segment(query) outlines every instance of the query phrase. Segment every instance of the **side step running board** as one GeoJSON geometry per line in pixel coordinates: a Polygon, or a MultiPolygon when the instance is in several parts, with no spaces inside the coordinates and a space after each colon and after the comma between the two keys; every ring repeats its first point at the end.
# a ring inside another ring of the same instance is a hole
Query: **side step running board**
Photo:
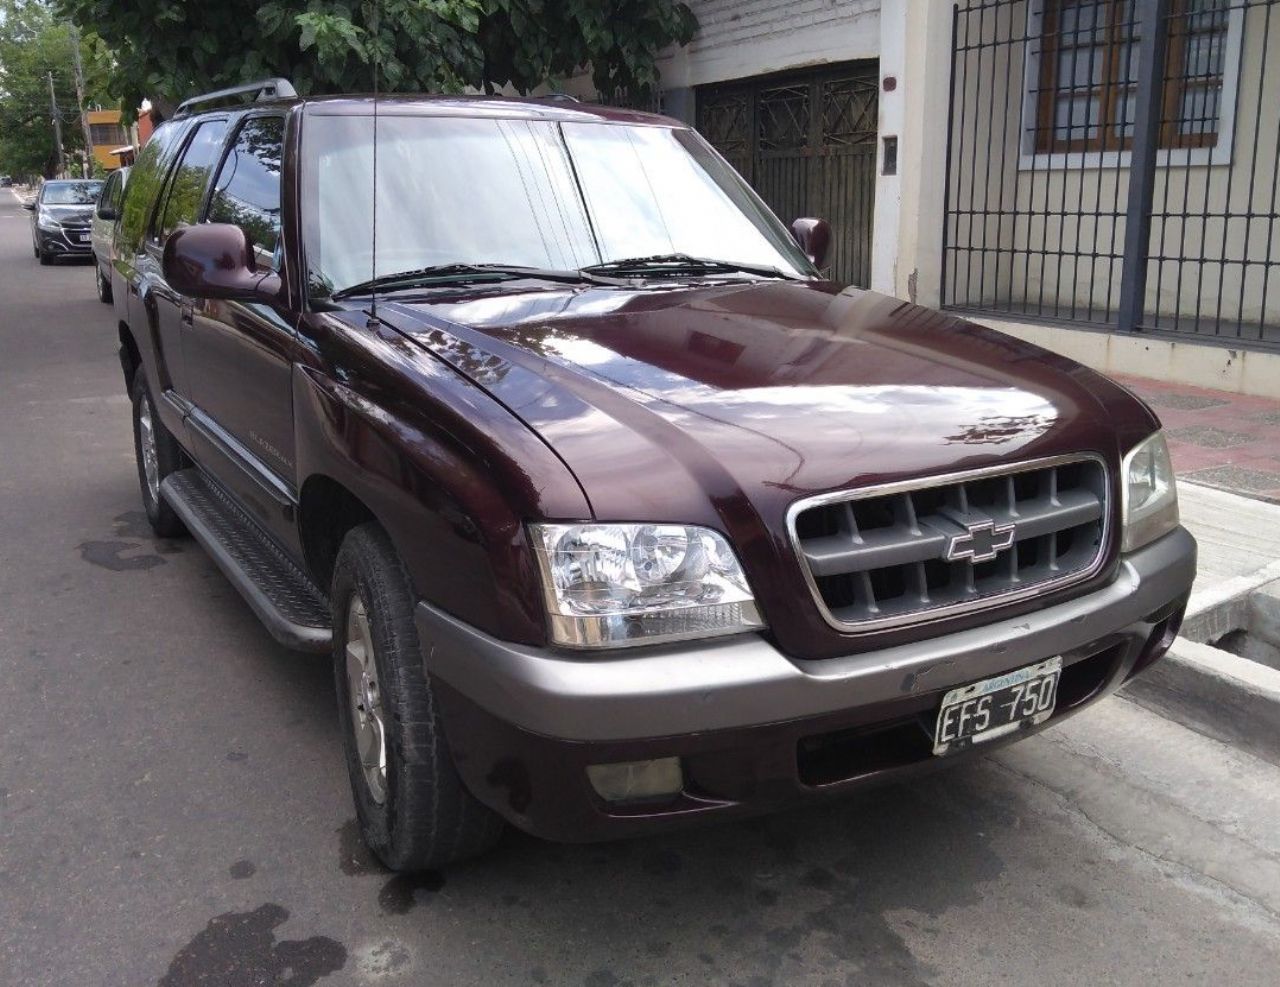
{"type": "Polygon", "coordinates": [[[260,529],[254,521],[196,467],[171,473],[161,484],[161,494],[277,641],[290,648],[311,652],[327,652],[333,639],[329,608],[325,594],[260,529]]]}

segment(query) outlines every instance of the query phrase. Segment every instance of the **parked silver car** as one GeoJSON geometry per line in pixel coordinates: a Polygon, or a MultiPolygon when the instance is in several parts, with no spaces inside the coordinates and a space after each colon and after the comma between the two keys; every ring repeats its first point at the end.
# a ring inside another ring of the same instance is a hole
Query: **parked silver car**
{"type": "Polygon", "coordinates": [[[108,176],[96,203],[91,224],[91,236],[98,298],[105,303],[112,303],[111,272],[114,229],[121,210],[124,191],[130,168],[122,167],[108,176]]]}

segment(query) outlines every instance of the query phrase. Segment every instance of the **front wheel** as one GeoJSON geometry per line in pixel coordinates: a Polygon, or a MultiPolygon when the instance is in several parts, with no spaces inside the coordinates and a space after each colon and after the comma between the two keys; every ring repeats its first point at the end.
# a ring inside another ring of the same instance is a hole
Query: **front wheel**
{"type": "Polygon", "coordinates": [[[50,266],[53,262],[53,256],[49,253],[40,248],[37,248],[36,252],[40,265],[45,266],[50,266]]]}
{"type": "Polygon", "coordinates": [[[418,871],[442,866],[484,853],[498,840],[504,827],[501,819],[466,790],[454,766],[431,682],[425,670],[413,613],[415,598],[407,572],[384,530],[371,522],[352,529],[344,539],[337,558],[330,594],[334,629],[334,671],[345,754],[361,831],[365,842],[386,866],[395,871],[418,871]]]}
{"type": "Polygon", "coordinates": [[[96,287],[98,298],[101,302],[108,304],[112,303],[112,291],[111,284],[108,278],[104,276],[101,265],[95,260],[96,287]]]}

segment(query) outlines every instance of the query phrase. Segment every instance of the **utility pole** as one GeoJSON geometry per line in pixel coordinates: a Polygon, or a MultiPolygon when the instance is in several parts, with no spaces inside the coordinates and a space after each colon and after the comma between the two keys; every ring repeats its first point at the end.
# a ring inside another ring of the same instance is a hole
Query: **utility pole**
{"type": "Polygon", "coordinates": [[[56,149],[56,174],[60,178],[64,170],[63,149],[61,123],[59,110],[57,105],[52,72],[50,71],[47,76],[49,82],[51,117],[55,135],[56,149]]]}
{"type": "Polygon", "coordinates": [[[81,55],[79,29],[71,23],[70,33],[73,49],[73,64],[78,111],[83,133],[84,146],[83,171],[82,178],[90,178],[91,161],[93,146],[90,127],[84,110],[84,82],[81,55]]]}

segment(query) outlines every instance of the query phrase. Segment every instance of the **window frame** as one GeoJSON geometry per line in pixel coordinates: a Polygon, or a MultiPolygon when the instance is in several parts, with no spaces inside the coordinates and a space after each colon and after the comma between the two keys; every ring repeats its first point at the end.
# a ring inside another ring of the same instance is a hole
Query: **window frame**
{"type": "Polygon", "coordinates": [[[94,214],[96,219],[102,206],[107,204],[116,205],[112,201],[123,189],[121,172],[117,169],[106,176],[95,204],[94,214]]]}
{"type": "MultiPolygon", "coordinates": [[[[1019,140],[1018,171],[1106,168],[1125,168],[1130,165],[1132,151],[1128,148],[1055,149],[1045,150],[1037,147],[1046,103],[1051,114],[1055,90],[1045,85],[1046,72],[1056,67],[1056,59],[1045,65],[1046,58],[1056,55],[1057,47],[1043,44],[1044,32],[1036,26],[1044,23],[1046,0],[1026,0],[1026,38],[1019,140]]],[[[1156,157],[1157,167],[1228,165],[1232,162],[1237,96],[1243,49],[1244,8],[1232,5],[1228,9],[1224,44],[1222,82],[1216,139],[1211,147],[1205,139],[1210,135],[1187,135],[1181,147],[1159,147],[1156,157]]],[[[1096,89],[1109,99],[1116,101],[1120,86],[1104,81],[1096,89]]],[[[1178,100],[1181,88],[1174,78],[1166,84],[1165,101],[1178,100]]],[[[1105,68],[1109,70],[1115,48],[1115,41],[1109,41],[1105,68]]]]}
{"type": "Polygon", "coordinates": [[[158,249],[162,249],[168,237],[160,239],[160,230],[177,175],[196,136],[204,125],[220,122],[224,125],[221,148],[214,159],[215,167],[210,169],[210,176],[203,190],[196,214],[195,223],[199,223],[206,212],[215,174],[225,152],[227,138],[232,129],[229,114],[213,114],[195,118],[182,136],[177,151],[167,165],[162,187],[156,198],[147,226],[145,241],[158,249]]]}
{"type": "MultiPolygon", "coordinates": [[[[281,266],[277,269],[273,264],[270,269],[283,276],[285,261],[284,256],[287,252],[282,249],[285,235],[285,222],[286,198],[285,191],[287,170],[285,161],[288,144],[288,114],[278,111],[246,112],[233,121],[224,137],[223,146],[212,172],[196,223],[207,223],[217,188],[218,180],[244,128],[254,120],[275,119],[281,121],[280,224],[277,246],[281,266]]],[[[259,252],[266,253],[255,246],[255,260],[259,252]]]]}
{"type": "Polygon", "coordinates": [[[121,123],[117,122],[90,122],[88,126],[90,131],[90,140],[93,146],[106,146],[110,145],[119,146],[127,143],[126,131],[121,123]]]}

